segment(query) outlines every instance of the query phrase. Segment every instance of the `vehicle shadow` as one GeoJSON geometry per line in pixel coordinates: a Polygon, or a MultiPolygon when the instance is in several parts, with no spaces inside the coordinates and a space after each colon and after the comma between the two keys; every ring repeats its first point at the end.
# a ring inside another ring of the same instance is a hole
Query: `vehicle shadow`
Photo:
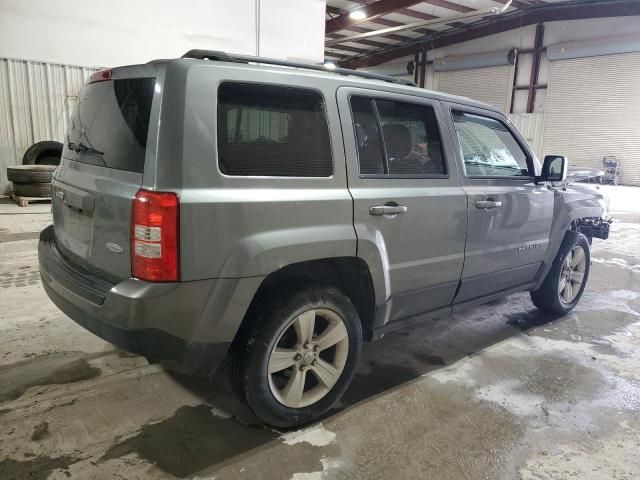
{"type": "MultiPolygon", "coordinates": [[[[486,349],[504,340],[557,319],[534,308],[531,304],[527,293],[516,295],[481,306],[467,312],[445,316],[389,334],[379,341],[364,346],[361,361],[352,383],[340,402],[325,417],[329,417],[359,402],[363,402],[388,390],[415,380],[428,373],[454,363],[463,358],[486,349]]],[[[237,456],[265,444],[284,433],[261,425],[246,406],[241,404],[233,394],[227,379],[227,370],[225,364],[212,379],[202,379],[169,373],[176,383],[199,396],[202,400],[219,418],[214,427],[202,435],[208,437],[207,443],[216,451],[200,452],[198,459],[207,458],[207,466],[198,461],[191,470],[182,463],[179,471],[166,468],[172,474],[193,474],[205,467],[209,469],[219,463],[225,463],[237,456]],[[227,439],[233,436],[241,439],[231,448],[227,439]],[[220,445],[225,445],[224,452],[220,451],[220,445]]],[[[173,435],[194,435],[183,428],[173,435]]],[[[191,443],[199,442],[203,439],[193,438],[191,443]]]]}

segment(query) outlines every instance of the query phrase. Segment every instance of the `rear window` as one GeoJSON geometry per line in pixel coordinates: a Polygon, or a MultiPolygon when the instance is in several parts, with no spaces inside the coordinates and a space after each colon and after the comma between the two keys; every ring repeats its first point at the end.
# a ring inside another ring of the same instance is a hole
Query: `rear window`
{"type": "Polygon", "coordinates": [[[151,106],[155,82],[155,78],[134,78],[98,82],[85,85],[80,92],[69,124],[65,148],[65,157],[80,162],[116,169],[143,173],[151,106]]]}
{"type": "Polygon", "coordinates": [[[333,173],[333,169],[328,128],[323,97],[318,92],[311,90],[270,85],[233,83],[225,83],[220,86],[218,96],[218,160],[220,171],[227,175],[246,176],[272,176],[327,177],[333,173]]]}

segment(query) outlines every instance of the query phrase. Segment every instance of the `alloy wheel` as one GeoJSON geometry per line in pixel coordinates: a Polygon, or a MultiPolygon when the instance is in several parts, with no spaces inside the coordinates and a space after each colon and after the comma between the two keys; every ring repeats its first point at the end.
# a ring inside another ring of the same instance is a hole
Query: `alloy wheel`
{"type": "Polygon", "coordinates": [[[564,260],[560,276],[558,288],[558,293],[562,302],[568,304],[574,301],[580,291],[581,287],[583,283],[586,265],[586,257],[585,252],[582,246],[575,245],[564,260]]]}
{"type": "Polygon", "coordinates": [[[286,325],[270,354],[268,365],[269,384],[271,392],[280,403],[291,408],[301,408],[315,403],[324,397],[334,386],[343,372],[349,352],[349,342],[348,333],[344,322],[340,315],[329,309],[319,308],[306,311],[292,318],[286,325]]]}

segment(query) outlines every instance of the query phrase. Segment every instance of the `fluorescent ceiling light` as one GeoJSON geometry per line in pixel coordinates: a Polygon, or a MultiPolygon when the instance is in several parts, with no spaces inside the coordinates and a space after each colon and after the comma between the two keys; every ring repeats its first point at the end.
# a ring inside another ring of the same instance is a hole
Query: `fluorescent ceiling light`
{"type": "Polygon", "coordinates": [[[364,10],[358,9],[360,10],[355,10],[349,13],[349,17],[352,19],[357,20],[362,20],[366,18],[366,14],[365,14],[364,10]]]}
{"type": "Polygon", "coordinates": [[[326,61],[324,64],[324,67],[330,70],[332,70],[336,68],[336,64],[334,62],[330,61],[326,61]]]}

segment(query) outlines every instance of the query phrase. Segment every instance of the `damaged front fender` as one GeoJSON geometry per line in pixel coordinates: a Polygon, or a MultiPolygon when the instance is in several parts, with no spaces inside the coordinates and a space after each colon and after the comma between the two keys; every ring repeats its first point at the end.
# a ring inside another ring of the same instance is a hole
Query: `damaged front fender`
{"type": "Polygon", "coordinates": [[[543,266],[539,273],[537,289],[543,281],[551,267],[567,231],[574,230],[583,233],[589,238],[608,238],[610,221],[607,209],[607,199],[601,191],[591,186],[574,184],[557,187],[552,187],[554,191],[554,214],[548,247],[543,266]]]}
{"type": "Polygon", "coordinates": [[[571,225],[571,229],[580,232],[590,239],[597,238],[604,240],[608,239],[609,235],[610,225],[613,221],[609,218],[597,217],[587,217],[574,220],[571,225]]]}

